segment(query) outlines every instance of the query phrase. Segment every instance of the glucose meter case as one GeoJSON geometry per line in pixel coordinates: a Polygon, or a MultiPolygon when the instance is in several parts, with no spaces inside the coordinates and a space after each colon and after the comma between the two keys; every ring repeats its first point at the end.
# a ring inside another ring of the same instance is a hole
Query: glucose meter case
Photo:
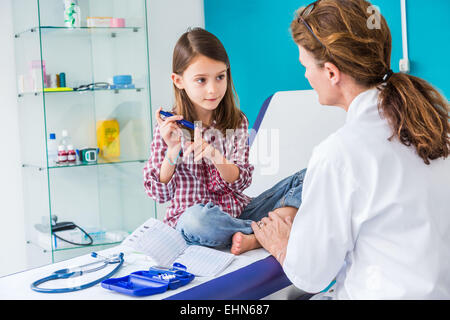
{"type": "Polygon", "coordinates": [[[146,296],[165,292],[169,289],[174,290],[191,282],[195,277],[194,275],[182,270],[152,268],[148,271],[140,271],[134,272],[127,276],[119,278],[113,278],[105,280],[101,283],[101,286],[106,289],[133,296],[146,296]]]}

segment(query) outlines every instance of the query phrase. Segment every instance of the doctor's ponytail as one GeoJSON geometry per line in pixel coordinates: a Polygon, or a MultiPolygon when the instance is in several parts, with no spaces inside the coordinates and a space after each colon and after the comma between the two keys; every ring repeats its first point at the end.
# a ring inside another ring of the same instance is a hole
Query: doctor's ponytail
{"type": "Polygon", "coordinates": [[[323,66],[325,62],[331,62],[342,72],[352,76],[357,83],[368,88],[377,87],[380,91],[378,107],[381,116],[386,119],[393,131],[390,139],[397,138],[402,144],[413,147],[426,164],[430,164],[431,160],[448,157],[450,152],[450,134],[449,115],[450,109],[448,101],[432,86],[424,80],[411,75],[400,73],[393,73],[390,69],[392,42],[391,34],[385,18],[368,2],[364,0],[320,0],[307,7],[298,10],[294,19],[291,24],[291,31],[294,41],[313,54],[319,66],[323,66]]]}
{"type": "Polygon", "coordinates": [[[414,146],[418,155],[423,159],[426,164],[430,164],[430,160],[434,160],[442,157],[446,159],[449,155],[450,144],[449,113],[449,106],[447,101],[428,83],[424,80],[413,76],[401,73],[395,73],[385,84],[382,88],[379,98],[379,109],[382,116],[386,118],[394,132],[391,138],[396,137],[406,146],[414,146]]]}

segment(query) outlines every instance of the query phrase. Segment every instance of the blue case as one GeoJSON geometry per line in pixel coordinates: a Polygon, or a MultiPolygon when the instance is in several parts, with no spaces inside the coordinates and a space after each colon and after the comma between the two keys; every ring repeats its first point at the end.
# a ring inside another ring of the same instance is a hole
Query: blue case
{"type": "Polygon", "coordinates": [[[101,286],[106,289],[133,296],[145,296],[162,293],[168,290],[174,290],[191,282],[195,277],[194,275],[185,271],[186,269],[182,264],[175,263],[171,269],[166,269],[158,267],[153,267],[148,271],[140,271],[134,272],[127,276],[119,278],[111,278],[101,282],[101,286]]]}
{"type": "Polygon", "coordinates": [[[113,76],[113,83],[116,85],[128,85],[132,83],[132,76],[130,75],[115,75],[117,76],[113,76]]]}

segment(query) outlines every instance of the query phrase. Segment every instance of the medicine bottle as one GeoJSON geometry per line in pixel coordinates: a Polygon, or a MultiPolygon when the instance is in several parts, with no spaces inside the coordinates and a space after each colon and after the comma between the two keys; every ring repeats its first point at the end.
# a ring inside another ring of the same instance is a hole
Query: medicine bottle
{"type": "Polygon", "coordinates": [[[59,145],[58,148],[58,163],[61,164],[66,164],[68,160],[68,153],[64,145],[59,145]]]}
{"type": "Polygon", "coordinates": [[[72,164],[76,162],[76,153],[73,146],[72,145],[68,145],[67,150],[67,161],[72,164]]]}

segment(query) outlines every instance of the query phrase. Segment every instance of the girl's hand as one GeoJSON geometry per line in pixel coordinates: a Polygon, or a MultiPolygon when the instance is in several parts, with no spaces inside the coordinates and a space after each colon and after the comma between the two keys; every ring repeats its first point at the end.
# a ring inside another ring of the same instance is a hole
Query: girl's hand
{"type": "Polygon", "coordinates": [[[178,153],[181,148],[181,138],[182,134],[181,128],[177,125],[176,121],[180,120],[184,117],[180,115],[176,115],[167,118],[163,120],[160,115],[161,107],[156,112],[155,116],[159,126],[160,126],[160,133],[162,138],[168,147],[169,152],[174,153],[178,153]]]}
{"type": "Polygon", "coordinates": [[[208,159],[215,163],[220,162],[223,157],[220,152],[204,140],[203,140],[200,129],[196,127],[194,131],[194,142],[187,142],[186,145],[188,146],[184,153],[183,158],[187,158],[194,151],[194,161],[196,162],[200,161],[203,157],[208,159]]]}

